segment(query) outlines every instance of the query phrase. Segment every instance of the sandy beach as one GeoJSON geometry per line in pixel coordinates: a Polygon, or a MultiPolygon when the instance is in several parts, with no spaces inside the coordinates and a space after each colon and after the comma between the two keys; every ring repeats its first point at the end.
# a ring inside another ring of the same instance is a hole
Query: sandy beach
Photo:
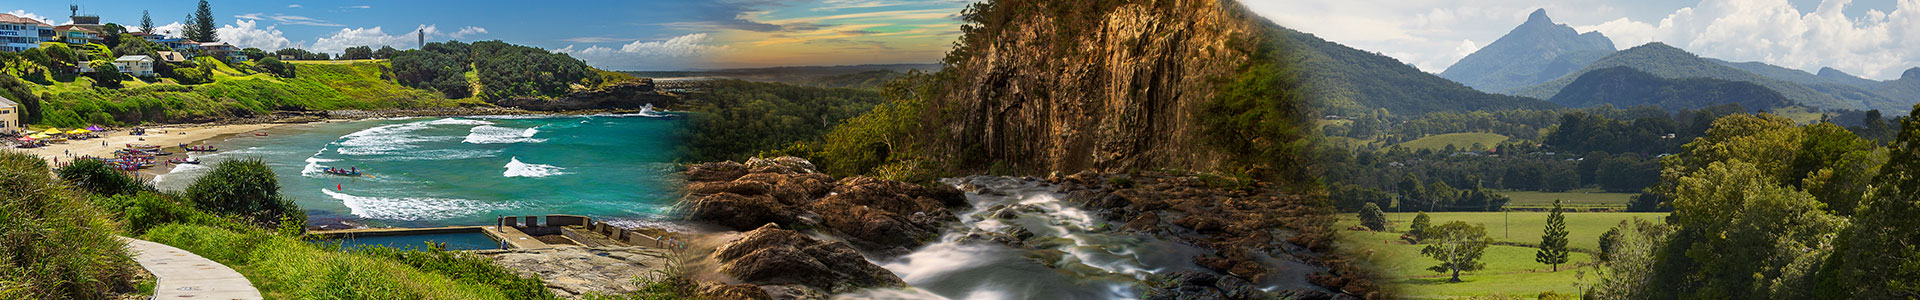
{"type": "MultiPolygon", "coordinates": [[[[12,148],[7,150],[23,152],[40,156],[51,164],[68,162],[77,157],[91,156],[102,157],[112,157],[114,151],[125,148],[128,144],[152,145],[173,148],[181,144],[190,144],[226,135],[245,134],[288,124],[239,124],[235,125],[178,125],[147,128],[146,135],[139,136],[129,135],[126,129],[117,129],[98,133],[102,138],[54,144],[50,144],[46,147],[27,149],[12,148]]],[[[140,171],[142,177],[149,178],[165,173],[172,168],[168,165],[140,171]]]]}

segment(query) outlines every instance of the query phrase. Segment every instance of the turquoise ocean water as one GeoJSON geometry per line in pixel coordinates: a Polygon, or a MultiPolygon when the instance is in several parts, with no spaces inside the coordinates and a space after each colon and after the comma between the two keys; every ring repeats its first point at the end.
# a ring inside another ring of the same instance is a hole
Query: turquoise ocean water
{"type": "Polygon", "coordinates": [[[661,221],[676,197],[673,163],[679,120],[664,115],[646,114],[574,116],[492,116],[391,119],[293,125],[267,130],[268,137],[244,135],[205,142],[224,151],[193,155],[207,166],[186,165],[156,179],[156,186],[170,190],[183,189],[217,161],[240,158],[260,158],[275,170],[284,193],[307,211],[312,224],[343,222],[368,226],[395,226],[408,227],[492,224],[498,215],[582,214],[624,225],[672,225],[661,221]],[[340,176],[321,172],[326,167],[358,169],[364,176],[340,176]]]}

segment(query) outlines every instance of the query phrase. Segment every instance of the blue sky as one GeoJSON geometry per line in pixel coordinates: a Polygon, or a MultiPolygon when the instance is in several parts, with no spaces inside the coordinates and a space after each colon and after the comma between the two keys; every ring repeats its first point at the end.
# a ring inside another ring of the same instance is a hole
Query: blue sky
{"type": "MultiPolygon", "coordinates": [[[[965,6],[965,0],[743,0],[695,1],[669,0],[616,1],[227,1],[210,1],[223,40],[240,46],[270,49],[295,47],[336,54],[345,47],[367,45],[414,49],[416,30],[427,30],[427,41],[459,40],[468,41],[496,39],[571,53],[598,67],[620,70],[665,70],[798,65],[824,65],[886,63],[935,63],[957,34],[958,22],[951,18],[965,6]]],[[[150,12],[158,31],[177,31],[178,25],[195,7],[197,0],[55,0],[15,3],[13,7],[0,7],[0,12],[37,16],[57,25],[68,23],[68,4],[80,4],[83,14],[100,15],[105,22],[137,27],[143,10],[150,12]]]]}
{"type": "Polygon", "coordinates": [[[1920,0],[1406,0],[1283,1],[1279,0],[1245,0],[1249,7],[1277,23],[1360,49],[1379,52],[1436,74],[1471,52],[1491,43],[1524,21],[1532,10],[1544,8],[1556,23],[1567,24],[1582,32],[1599,31],[1613,40],[1617,48],[1623,49],[1658,41],[1704,56],[1738,62],[1757,61],[1813,72],[1828,66],[1858,76],[1881,80],[1898,78],[1904,70],[1920,65],[1920,0]]]}

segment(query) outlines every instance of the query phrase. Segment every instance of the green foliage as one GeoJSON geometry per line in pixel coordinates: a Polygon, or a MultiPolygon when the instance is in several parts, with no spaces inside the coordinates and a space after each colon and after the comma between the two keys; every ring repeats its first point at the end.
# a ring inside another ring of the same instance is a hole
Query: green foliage
{"type": "Polygon", "coordinates": [[[213,42],[218,41],[216,26],[211,8],[206,0],[202,0],[197,3],[196,9],[183,24],[186,24],[183,29],[185,36],[189,39],[198,42],[213,42]]]}
{"type": "Polygon", "coordinates": [[[92,74],[92,78],[96,87],[107,88],[119,88],[123,86],[121,81],[126,75],[122,73],[113,63],[103,60],[96,60],[89,65],[96,71],[92,74]]]}
{"type": "Polygon", "coordinates": [[[355,47],[351,47],[345,48],[339,58],[342,60],[351,60],[372,59],[373,51],[369,46],[357,46],[355,47]]]}
{"type": "Polygon", "coordinates": [[[1248,171],[1258,178],[1282,180],[1286,182],[1307,182],[1306,173],[1296,171],[1306,169],[1302,155],[1310,139],[1306,138],[1309,129],[1299,123],[1309,115],[1305,95],[1301,93],[1303,81],[1297,79],[1289,66],[1280,62],[1276,48],[1269,43],[1255,54],[1256,60],[1239,73],[1238,77],[1224,84],[1203,107],[1197,121],[1205,143],[1231,156],[1225,168],[1248,171]]]}
{"type": "Polygon", "coordinates": [[[1819,202],[1805,192],[1778,184],[1777,176],[1738,158],[1723,161],[1715,161],[1679,179],[1673,203],[1674,214],[1667,219],[1676,229],[1655,258],[1656,284],[1645,287],[1651,291],[1663,291],[1682,298],[1738,298],[1811,299],[1812,274],[1830,250],[1828,239],[1847,223],[1846,219],[1826,213],[1819,202]]]}
{"type": "Polygon", "coordinates": [[[124,225],[125,232],[137,235],[153,228],[168,224],[186,224],[212,226],[227,228],[245,228],[246,226],[194,208],[191,204],[182,202],[175,196],[150,192],[143,192],[135,194],[123,194],[110,196],[94,195],[94,204],[106,210],[117,212],[124,225]]]}
{"type": "MultiPolygon", "coordinates": [[[[762,83],[732,80],[719,80],[707,83],[703,92],[690,94],[688,110],[694,112],[688,119],[682,133],[687,139],[679,148],[688,161],[743,160],[758,153],[790,146],[797,142],[818,141],[839,123],[873,109],[882,99],[880,93],[865,90],[812,88],[775,83],[762,83]]],[[[833,158],[815,162],[826,165],[827,172],[847,171],[837,167],[833,158]]],[[[826,147],[831,151],[836,145],[829,143],[826,147]]],[[[885,157],[886,152],[880,152],[877,157],[885,157]]],[[[854,159],[871,159],[865,156],[854,159]]]]}
{"type": "Polygon", "coordinates": [[[1544,264],[1553,265],[1553,271],[1557,271],[1557,266],[1568,262],[1568,232],[1565,219],[1560,201],[1556,200],[1547,220],[1547,224],[1543,231],[1535,261],[1544,264]]]}
{"type": "Polygon", "coordinates": [[[464,98],[472,95],[472,86],[464,75],[471,67],[463,61],[465,57],[454,54],[447,54],[433,51],[409,50],[395,55],[392,59],[393,69],[396,81],[405,86],[439,91],[448,98],[464,98]]]}
{"type": "Polygon", "coordinates": [[[1428,231],[1431,226],[1431,218],[1424,212],[1419,212],[1411,222],[1407,235],[1412,236],[1417,241],[1421,241],[1426,239],[1429,233],[1428,231]]]}
{"type": "Polygon", "coordinates": [[[20,122],[24,124],[36,124],[42,117],[41,97],[33,93],[30,83],[21,80],[13,75],[0,72],[0,92],[4,97],[20,104],[19,110],[20,122]]]}
{"type": "Polygon", "coordinates": [[[425,247],[425,250],[411,250],[382,247],[357,248],[353,253],[378,258],[383,258],[412,266],[422,271],[441,275],[461,283],[497,287],[509,299],[559,299],[546,288],[543,281],[537,278],[523,278],[510,271],[492,263],[489,258],[465,252],[447,251],[439,247],[425,247]]]}
{"type": "Polygon", "coordinates": [[[917,138],[923,136],[922,117],[928,98],[939,94],[942,75],[913,71],[900,79],[887,83],[881,91],[885,102],[834,127],[823,136],[817,153],[809,158],[828,173],[843,176],[874,173],[878,170],[885,170],[891,180],[919,181],[924,176],[912,176],[915,169],[926,168],[917,172],[930,174],[940,167],[927,156],[919,154],[930,148],[925,139],[917,138]]]}
{"type": "Polygon", "coordinates": [[[1461,282],[1459,272],[1479,270],[1485,266],[1479,261],[1491,240],[1486,236],[1485,225],[1472,225],[1459,221],[1453,221],[1430,228],[1431,243],[1421,250],[1421,254],[1441,262],[1427,269],[1432,271],[1444,273],[1452,272],[1450,282],[1461,282]]]}
{"type": "Polygon", "coordinates": [[[266,57],[258,60],[256,66],[261,71],[278,77],[287,78],[291,78],[297,76],[297,67],[290,63],[285,62],[275,57],[266,57]]]}
{"type": "Polygon", "coordinates": [[[130,290],[134,263],[124,250],[125,244],[114,237],[115,224],[77,193],[61,187],[51,175],[45,162],[36,156],[10,151],[0,151],[0,200],[0,234],[0,296],[19,299],[103,299],[115,291],[130,290]]]}
{"type": "Polygon", "coordinates": [[[215,164],[210,172],[198,179],[186,189],[187,197],[198,207],[212,213],[242,217],[245,222],[266,228],[276,228],[282,226],[282,220],[291,219],[296,225],[305,223],[305,213],[292,203],[292,199],[282,195],[277,180],[272,171],[264,162],[258,159],[240,159],[223,161],[215,164]]]}
{"type": "Polygon", "coordinates": [[[1371,203],[1367,203],[1360,209],[1359,217],[1363,226],[1375,231],[1382,231],[1387,230],[1388,225],[1383,212],[1378,205],[1371,203]]]}
{"type": "Polygon", "coordinates": [[[68,165],[55,171],[59,178],[69,184],[77,186],[83,190],[100,195],[111,195],[133,194],[148,190],[146,186],[132,177],[97,160],[83,159],[74,161],[68,165]]]}
{"type": "Polygon", "coordinates": [[[1604,261],[1609,259],[1618,249],[1623,237],[1619,227],[1611,228],[1605,233],[1601,235],[1598,241],[1599,249],[1598,258],[1604,261]]]}
{"type": "Polygon", "coordinates": [[[584,84],[590,86],[598,80],[597,74],[583,62],[564,54],[551,53],[538,48],[508,44],[500,41],[485,41],[472,43],[470,57],[474,58],[473,65],[478,74],[480,84],[485,87],[481,94],[482,98],[494,100],[517,97],[556,97],[567,93],[573,84],[584,84]]]}
{"type": "Polygon", "coordinates": [[[1861,201],[1850,226],[1837,237],[1834,251],[1818,274],[1816,296],[1822,297],[1893,298],[1920,298],[1920,247],[1915,246],[1920,240],[1920,211],[1920,173],[1916,173],[1920,168],[1920,116],[1919,112],[1902,120],[1898,137],[1874,182],[1873,188],[1861,201]]]}
{"type": "Polygon", "coordinates": [[[1543,109],[1555,107],[1552,103],[1539,100],[1547,97],[1527,98],[1481,92],[1416,68],[1388,56],[1352,48],[1319,38],[1307,33],[1288,29],[1281,29],[1290,42],[1284,43],[1282,51],[1289,61],[1297,61],[1295,67],[1313,72],[1305,78],[1306,95],[1312,95],[1312,103],[1324,113],[1338,115],[1357,115],[1383,108],[1397,114],[1418,115],[1430,112],[1517,109],[1543,109]]]}

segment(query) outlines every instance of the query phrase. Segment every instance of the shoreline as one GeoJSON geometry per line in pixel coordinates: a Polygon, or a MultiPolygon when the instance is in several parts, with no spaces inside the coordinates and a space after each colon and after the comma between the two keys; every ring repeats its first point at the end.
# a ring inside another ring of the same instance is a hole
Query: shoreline
{"type": "MultiPolygon", "coordinates": [[[[25,149],[9,147],[5,149],[39,156],[55,167],[85,156],[112,157],[114,151],[126,148],[127,144],[138,144],[159,146],[177,153],[162,158],[181,158],[185,151],[177,148],[180,144],[201,145],[209,141],[259,132],[284,126],[394,118],[486,116],[554,115],[558,116],[631,113],[641,111],[625,109],[563,111],[535,111],[499,108],[454,108],[450,109],[388,110],[351,110],[312,112],[281,112],[265,117],[196,124],[164,124],[140,127],[147,129],[147,135],[135,136],[129,134],[130,128],[112,128],[96,132],[101,138],[73,141],[37,148],[25,149]]],[[[175,165],[162,163],[152,168],[140,170],[131,175],[148,180],[170,173],[175,165]]]]}

